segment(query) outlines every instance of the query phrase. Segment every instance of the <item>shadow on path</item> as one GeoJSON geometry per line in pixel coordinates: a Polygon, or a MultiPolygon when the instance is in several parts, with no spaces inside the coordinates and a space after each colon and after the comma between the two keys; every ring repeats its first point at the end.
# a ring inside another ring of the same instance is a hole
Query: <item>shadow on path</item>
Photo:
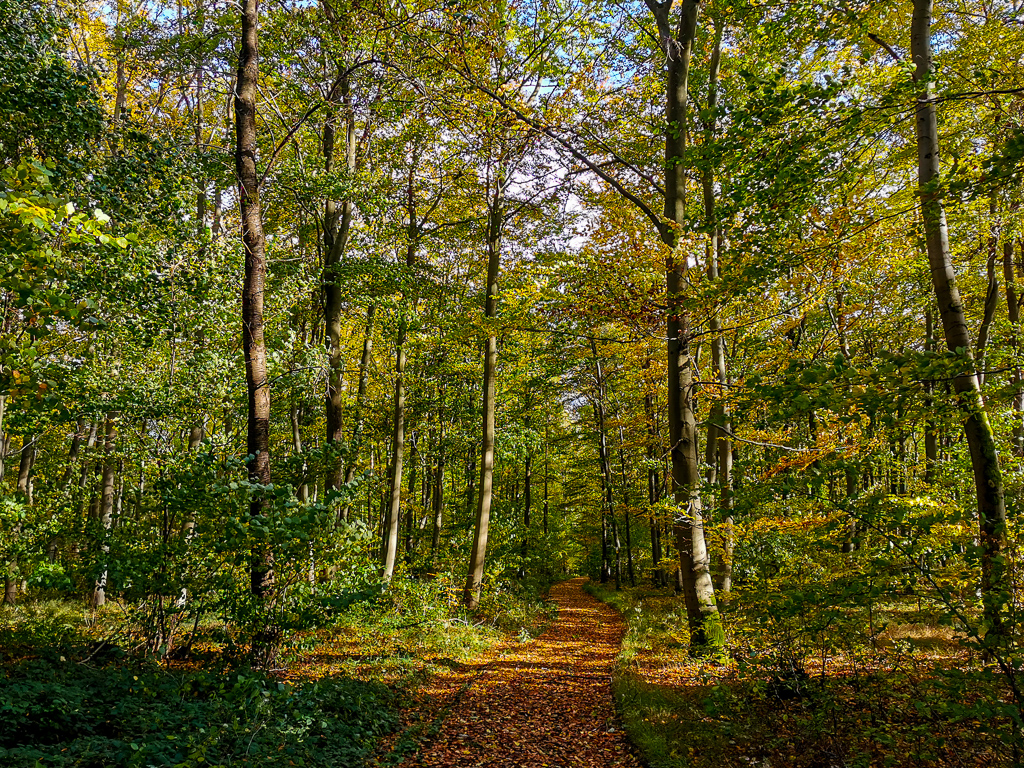
{"type": "Polygon", "coordinates": [[[574,579],[552,587],[549,597],[559,605],[558,619],[534,642],[512,648],[497,658],[463,666],[469,677],[434,739],[402,764],[408,768],[446,766],[500,766],[527,768],[581,766],[600,768],[615,766],[640,767],[616,721],[610,685],[612,668],[625,629],[617,612],[582,591],[586,579],[574,579]]]}

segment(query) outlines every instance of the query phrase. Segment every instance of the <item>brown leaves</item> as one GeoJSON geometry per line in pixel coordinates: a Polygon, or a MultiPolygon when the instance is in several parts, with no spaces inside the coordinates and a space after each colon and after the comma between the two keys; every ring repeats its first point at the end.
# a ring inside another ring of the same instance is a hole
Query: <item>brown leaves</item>
{"type": "Polygon", "coordinates": [[[617,612],[583,592],[581,578],[553,587],[550,597],[559,604],[559,618],[542,636],[530,643],[501,648],[438,684],[439,696],[455,682],[469,683],[456,698],[436,737],[418,754],[407,760],[405,766],[520,766],[530,768],[549,766],[626,766],[640,768],[617,724],[610,686],[612,667],[624,629],[617,612]]]}

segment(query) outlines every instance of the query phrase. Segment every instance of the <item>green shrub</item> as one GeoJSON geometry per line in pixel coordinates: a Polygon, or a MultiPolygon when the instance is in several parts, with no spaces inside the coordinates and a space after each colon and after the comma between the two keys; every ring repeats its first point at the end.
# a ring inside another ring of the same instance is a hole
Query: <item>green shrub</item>
{"type": "Polygon", "coordinates": [[[7,667],[0,681],[0,764],[14,768],[44,766],[104,767],[111,766],[281,766],[357,766],[365,764],[378,738],[396,726],[393,696],[385,686],[337,676],[291,687],[268,675],[246,670],[172,672],[156,666],[112,666],[93,668],[77,664],[36,660],[7,667]]]}

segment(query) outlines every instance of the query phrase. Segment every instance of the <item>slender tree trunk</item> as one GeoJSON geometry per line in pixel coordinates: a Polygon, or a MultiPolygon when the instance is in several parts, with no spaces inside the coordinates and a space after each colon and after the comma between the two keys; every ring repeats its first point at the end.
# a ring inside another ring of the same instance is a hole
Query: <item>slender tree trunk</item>
{"type": "Polygon", "coordinates": [[[501,243],[503,224],[502,202],[506,182],[503,165],[499,162],[494,184],[494,194],[488,205],[489,210],[487,236],[488,266],[484,317],[488,324],[488,335],[485,347],[482,384],[483,402],[482,446],[480,468],[480,483],[472,548],[463,600],[465,606],[473,611],[479,604],[481,587],[485,562],[489,530],[493,484],[495,418],[495,384],[497,361],[497,339],[492,323],[497,307],[497,283],[500,265],[501,243]]]}
{"type": "MultiPolygon", "coordinates": [[[[301,432],[301,424],[302,412],[295,393],[293,391],[290,409],[290,419],[292,435],[292,446],[294,454],[301,457],[304,453],[301,432]]],[[[297,497],[299,501],[305,503],[309,498],[309,488],[306,477],[307,467],[305,458],[303,458],[300,470],[301,476],[297,491],[297,497]]]]}
{"type": "MultiPolygon", "coordinates": [[[[596,393],[594,403],[594,412],[597,431],[602,487],[603,513],[610,523],[611,543],[614,553],[613,572],[617,591],[621,589],[621,549],[614,503],[612,470],[605,421],[605,406],[606,392],[604,376],[600,360],[598,356],[595,339],[591,338],[590,343],[594,361],[595,371],[596,393]]],[[[603,565],[607,568],[607,543],[603,551],[603,565]]],[[[602,583],[607,582],[607,575],[602,572],[602,583]]],[[[608,526],[604,529],[607,535],[608,526]]]]}
{"type": "Polygon", "coordinates": [[[117,437],[117,421],[120,415],[116,410],[106,413],[105,424],[104,459],[102,473],[99,520],[104,538],[101,548],[101,571],[94,585],[91,601],[92,608],[98,608],[105,605],[108,574],[107,558],[109,553],[109,543],[105,540],[112,526],[115,497],[116,464],[113,455],[117,437]]]}
{"type": "Polygon", "coordinates": [[[688,78],[700,0],[682,0],[678,24],[674,31],[670,14],[671,4],[645,0],[657,22],[667,69],[665,153],[664,221],[660,234],[669,251],[666,263],[668,366],[667,372],[669,436],[674,500],[681,511],[677,513],[674,530],[680,565],[680,585],[686,607],[692,650],[696,653],[709,646],[720,646],[724,641],[711,574],[710,559],[705,540],[700,492],[701,477],[694,405],[694,385],[689,316],[682,302],[682,276],[687,267],[687,256],[681,252],[678,234],[686,225],[685,159],[687,134],[688,78]]]}
{"type": "MultiPolygon", "coordinates": [[[[647,423],[647,438],[645,450],[648,463],[647,477],[648,483],[648,500],[650,512],[651,545],[652,549],[653,577],[655,585],[664,586],[668,583],[662,562],[663,557],[660,522],[654,509],[661,498],[658,477],[658,439],[654,408],[654,400],[652,392],[648,389],[644,398],[645,415],[647,423]]],[[[645,362],[645,370],[650,368],[650,359],[645,362]]]]}
{"type": "MultiPolygon", "coordinates": [[[[934,419],[931,415],[934,407],[934,382],[928,381],[925,385],[925,406],[929,415],[925,422],[925,481],[928,485],[935,483],[939,457],[938,452],[938,428],[934,419]]],[[[926,312],[926,336],[925,345],[928,352],[935,352],[934,321],[932,312],[929,308],[926,312]]]]}
{"type": "MultiPolygon", "coordinates": [[[[1014,353],[1018,352],[1020,347],[1020,303],[1017,295],[1016,272],[1013,257],[1013,240],[1007,237],[1003,244],[1003,269],[1008,318],[1010,325],[1009,344],[1014,353]]],[[[1020,366],[1015,366],[1012,371],[1011,378],[1013,389],[1012,403],[1013,415],[1012,440],[1015,455],[1024,457],[1024,382],[1020,366]]]]}
{"type": "Polygon", "coordinates": [[[627,570],[631,588],[636,586],[635,571],[633,557],[631,529],[631,519],[628,494],[629,484],[627,475],[624,448],[624,430],[621,422],[618,429],[619,433],[619,445],[618,449],[620,464],[620,471],[622,482],[623,515],[626,541],[627,570]]]}
{"type": "MultiPolygon", "coordinates": [[[[341,276],[339,270],[349,241],[354,205],[352,199],[346,199],[339,204],[333,200],[327,201],[324,219],[324,270],[323,274],[324,328],[328,359],[328,379],[325,403],[326,419],[326,439],[329,446],[336,449],[344,442],[343,363],[342,326],[343,314],[341,276]]],[[[357,144],[354,117],[352,113],[349,82],[346,77],[341,84],[342,101],[345,107],[344,140],[346,170],[350,177],[356,172],[357,144]]],[[[339,489],[346,473],[346,460],[340,455],[334,455],[325,478],[325,490],[339,489]]],[[[323,135],[325,170],[330,174],[333,165],[335,133],[333,117],[325,123],[323,135]]],[[[348,510],[343,508],[342,517],[348,510]]]]}
{"type": "MultiPolygon", "coordinates": [[[[268,379],[263,315],[267,269],[266,246],[261,213],[259,179],[256,164],[256,96],[258,84],[258,0],[241,0],[241,34],[234,104],[236,141],[235,158],[245,262],[245,270],[242,294],[242,339],[246,370],[247,392],[247,454],[251,457],[248,472],[250,482],[268,486],[271,481],[269,445],[270,409],[270,383],[268,379]]],[[[260,598],[269,598],[274,582],[274,556],[268,546],[258,545],[252,549],[250,563],[250,586],[252,594],[260,598]]],[[[275,639],[262,637],[254,651],[265,663],[273,656],[275,639]]],[[[260,494],[251,500],[249,512],[252,519],[263,517],[267,501],[260,494]]]]}
{"type": "Polygon", "coordinates": [[[549,460],[549,426],[546,413],[545,432],[544,455],[544,473],[543,496],[543,531],[546,537],[549,532],[549,477],[550,473],[549,460]]]}
{"type": "Polygon", "coordinates": [[[1006,639],[1007,629],[1003,618],[1007,575],[1004,552],[1006,543],[1005,525],[1006,519],[1003,485],[993,431],[981,392],[975,364],[971,356],[971,344],[965,315],[956,283],[941,192],[939,144],[936,103],[932,94],[931,79],[934,73],[931,40],[932,0],[914,0],[911,34],[911,50],[919,92],[916,105],[916,126],[919,173],[919,189],[929,265],[947,348],[962,359],[963,368],[953,383],[965,419],[964,430],[970,453],[976,490],[981,551],[981,590],[985,618],[990,634],[999,644],[1006,639]]]}
{"type": "MultiPolygon", "coordinates": [[[[390,503],[387,519],[387,531],[383,572],[383,578],[389,580],[393,576],[397,554],[401,508],[401,486],[405,437],[405,400],[404,379],[406,364],[406,344],[410,317],[403,316],[400,320],[400,325],[396,342],[396,371],[393,424],[393,447],[391,467],[390,503]]],[[[411,268],[415,266],[420,235],[414,190],[415,174],[418,157],[411,164],[408,178],[406,208],[407,223],[406,266],[411,268]]],[[[411,314],[415,314],[417,301],[413,297],[411,314]]],[[[410,494],[410,499],[415,497],[414,489],[410,494]]]]}
{"type": "Polygon", "coordinates": [[[415,519],[411,505],[415,503],[417,492],[417,479],[419,464],[419,453],[417,436],[415,432],[411,436],[409,482],[407,508],[405,514],[405,540],[403,549],[406,556],[406,561],[409,562],[412,554],[415,519]]]}
{"type": "Polygon", "coordinates": [[[431,542],[431,560],[435,563],[440,542],[440,536],[443,525],[444,493],[445,451],[445,430],[442,422],[439,439],[437,462],[434,474],[434,490],[432,498],[433,524],[431,542]]]}
{"type": "Polygon", "coordinates": [[[528,452],[525,460],[524,473],[523,512],[523,536],[521,544],[521,550],[520,579],[526,575],[526,567],[529,551],[529,539],[531,531],[532,491],[532,453],[528,452]]]}
{"type": "MultiPolygon", "coordinates": [[[[37,450],[37,436],[30,434],[23,438],[20,454],[19,469],[16,488],[17,495],[23,499],[28,506],[32,506],[32,476],[37,450]]],[[[15,605],[17,601],[18,589],[18,556],[14,553],[8,561],[4,579],[4,595],[3,602],[8,605],[15,605]]],[[[22,530],[22,524],[19,520],[11,530],[11,544],[17,542],[22,530]]]]}
{"type": "MultiPolygon", "coordinates": [[[[354,419],[351,442],[352,452],[348,458],[344,479],[346,484],[351,483],[355,477],[356,467],[356,451],[362,435],[365,405],[369,374],[369,368],[372,358],[373,326],[376,309],[376,304],[370,304],[367,309],[365,329],[358,374],[358,385],[354,419]]],[[[339,521],[347,521],[350,510],[349,504],[345,504],[341,509],[339,515],[339,521]]]]}
{"type": "Polygon", "coordinates": [[[389,580],[393,577],[399,544],[403,462],[405,441],[405,396],[404,379],[406,362],[405,343],[405,330],[404,322],[399,331],[396,354],[396,375],[393,406],[392,437],[392,450],[390,468],[390,485],[389,500],[385,521],[385,543],[382,575],[384,579],[389,580]]]}
{"type": "Polygon", "coordinates": [[[978,369],[977,374],[979,386],[984,386],[986,361],[986,352],[991,328],[999,301],[999,288],[996,269],[996,264],[998,252],[998,235],[995,218],[998,209],[994,192],[990,198],[990,204],[989,209],[991,221],[991,229],[988,239],[986,264],[987,286],[986,297],[983,309],[983,318],[978,334],[976,360],[978,369]]]}
{"type": "Polygon", "coordinates": [[[2,482],[6,473],[6,463],[8,444],[9,438],[4,428],[4,420],[8,396],[5,394],[0,394],[0,482],[2,482]]]}

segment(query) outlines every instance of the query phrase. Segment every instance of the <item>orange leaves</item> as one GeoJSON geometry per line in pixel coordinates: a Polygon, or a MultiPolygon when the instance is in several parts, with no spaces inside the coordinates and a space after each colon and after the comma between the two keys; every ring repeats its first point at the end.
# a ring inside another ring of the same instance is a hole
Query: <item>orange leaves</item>
{"type": "Polygon", "coordinates": [[[520,766],[527,768],[550,766],[579,766],[584,767],[639,766],[616,722],[610,687],[612,667],[624,629],[618,613],[582,592],[580,579],[554,586],[550,597],[559,604],[559,618],[544,635],[531,643],[504,647],[502,653],[491,653],[451,678],[458,680],[470,676],[435,738],[424,751],[404,763],[409,766],[520,766]]]}

